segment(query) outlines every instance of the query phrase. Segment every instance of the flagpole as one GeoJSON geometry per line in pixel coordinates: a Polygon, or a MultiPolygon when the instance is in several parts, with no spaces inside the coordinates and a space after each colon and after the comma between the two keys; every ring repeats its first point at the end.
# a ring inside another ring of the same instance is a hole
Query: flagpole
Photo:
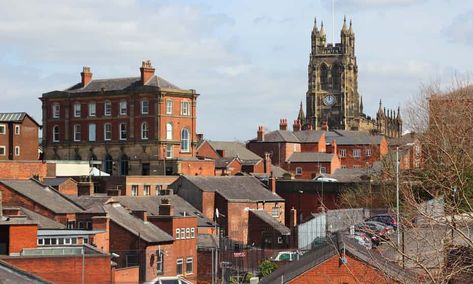
{"type": "Polygon", "coordinates": [[[334,1],[336,0],[332,0],[332,42],[334,47],[335,45],[335,14],[334,10],[335,8],[334,1]]]}

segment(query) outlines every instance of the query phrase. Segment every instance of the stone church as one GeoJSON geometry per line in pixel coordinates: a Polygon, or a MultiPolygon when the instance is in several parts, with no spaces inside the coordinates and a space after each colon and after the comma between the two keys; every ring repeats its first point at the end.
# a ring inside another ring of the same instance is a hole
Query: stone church
{"type": "Polygon", "coordinates": [[[341,43],[327,43],[325,30],[322,22],[319,30],[315,20],[311,36],[311,51],[308,69],[308,90],[306,94],[306,114],[304,114],[302,103],[295,124],[299,125],[304,129],[329,129],[366,131],[375,134],[382,134],[389,137],[399,137],[402,133],[402,122],[399,107],[397,111],[387,110],[380,104],[375,119],[363,114],[363,101],[358,92],[358,68],[355,53],[355,36],[351,20],[348,27],[345,18],[341,32],[341,43]]]}

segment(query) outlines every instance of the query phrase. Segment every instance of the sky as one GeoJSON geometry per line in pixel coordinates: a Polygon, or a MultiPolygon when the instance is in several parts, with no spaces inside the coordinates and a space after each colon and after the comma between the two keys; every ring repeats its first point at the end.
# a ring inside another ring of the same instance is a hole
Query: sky
{"type": "Polygon", "coordinates": [[[0,2],[0,112],[26,111],[41,123],[41,104],[38,98],[44,93],[55,90],[62,90],[80,81],[81,66],[90,66],[95,78],[137,77],[142,60],[151,60],[157,75],[185,89],[196,89],[198,93],[197,129],[206,139],[243,141],[254,138],[259,124],[270,130],[278,129],[279,118],[287,118],[290,124],[296,118],[300,102],[304,101],[307,88],[307,68],[310,51],[310,36],[315,16],[319,22],[324,21],[328,42],[332,41],[333,28],[338,43],[344,16],[352,20],[356,38],[356,53],[359,73],[358,90],[363,99],[365,114],[375,115],[380,98],[387,108],[403,107],[418,94],[422,85],[440,81],[447,82],[457,77],[468,78],[473,72],[473,0],[334,0],[334,25],[332,21],[332,0],[240,0],[236,1],[188,0],[83,0],[79,1],[23,0],[0,2]]]}

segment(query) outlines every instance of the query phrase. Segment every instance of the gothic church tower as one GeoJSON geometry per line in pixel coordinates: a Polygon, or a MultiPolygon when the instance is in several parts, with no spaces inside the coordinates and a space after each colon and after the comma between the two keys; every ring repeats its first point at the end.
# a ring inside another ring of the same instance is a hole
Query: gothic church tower
{"type": "Polygon", "coordinates": [[[345,18],[341,32],[341,42],[334,44],[327,44],[326,39],[326,34],[322,22],[320,31],[315,20],[311,38],[312,45],[308,69],[308,90],[306,94],[306,114],[305,121],[300,121],[304,129],[321,129],[322,125],[327,124],[332,129],[353,130],[357,130],[359,118],[361,114],[360,109],[360,102],[357,83],[358,70],[355,53],[355,35],[353,31],[351,20],[348,28],[345,18]]]}

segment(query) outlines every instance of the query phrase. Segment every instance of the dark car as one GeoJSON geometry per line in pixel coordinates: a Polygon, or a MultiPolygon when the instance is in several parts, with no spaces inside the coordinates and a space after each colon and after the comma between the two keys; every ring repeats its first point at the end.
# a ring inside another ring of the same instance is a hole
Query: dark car
{"type": "Polygon", "coordinates": [[[395,215],[387,214],[382,214],[374,216],[373,216],[365,220],[368,221],[375,221],[380,222],[387,225],[392,226],[394,230],[397,230],[398,224],[397,225],[397,220],[395,215]]]}
{"type": "Polygon", "coordinates": [[[373,221],[366,221],[366,222],[359,224],[355,225],[355,231],[366,233],[368,235],[369,235],[374,245],[378,245],[382,242],[380,241],[388,240],[389,238],[388,234],[392,233],[393,228],[390,226],[379,222],[373,221]]]}

